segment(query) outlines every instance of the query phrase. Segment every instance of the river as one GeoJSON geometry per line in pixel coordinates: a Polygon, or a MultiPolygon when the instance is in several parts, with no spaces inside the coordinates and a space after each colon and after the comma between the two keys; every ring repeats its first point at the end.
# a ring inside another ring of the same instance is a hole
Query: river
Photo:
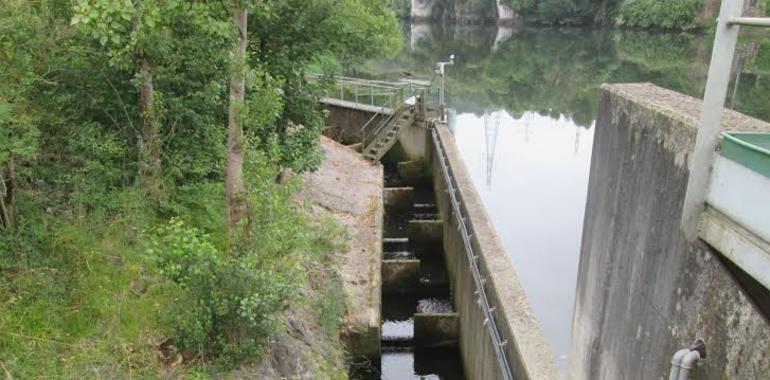
{"type": "MultiPolygon", "coordinates": [[[[649,82],[694,96],[702,96],[713,38],[706,34],[681,33],[671,34],[603,29],[477,26],[414,24],[404,26],[405,46],[397,56],[372,60],[354,70],[353,75],[391,80],[406,76],[429,78],[436,62],[445,60],[453,53],[456,57],[456,65],[447,67],[447,103],[452,110],[450,126],[478,191],[499,233],[546,337],[561,368],[565,368],[568,349],[599,86],[605,82],[649,82]]],[[[754,116],[770,120],[770,39],[745,40],[740,46],[727,105],[754,116]]]]}

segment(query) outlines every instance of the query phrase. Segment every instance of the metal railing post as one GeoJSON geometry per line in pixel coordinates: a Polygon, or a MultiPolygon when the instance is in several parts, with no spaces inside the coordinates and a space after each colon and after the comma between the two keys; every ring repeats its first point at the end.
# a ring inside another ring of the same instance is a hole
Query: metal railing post
{"type": "Polygon", "coordinates": [[[420,93],[419,97],[419,101],[420,107],[419,111],[424,122],[427,118],[427,108],[425,96],[425,92],[423,89],[420,93]]]}
{"type": "Polygon", "coordinates": [[[743,9],[744,0],[724,0],[721,5],[715,39],[702,107],[696,140],[690,163],[689,177],[683,207],[681,225],[682,230],[687,240],[692,241],[697,238],[701,214],[704,208],[713,157],[717,147],[721,130],[721,119],[730,79],[733,59],[740,30],[740,26],[729,21],[740,17],[743,9]]]}

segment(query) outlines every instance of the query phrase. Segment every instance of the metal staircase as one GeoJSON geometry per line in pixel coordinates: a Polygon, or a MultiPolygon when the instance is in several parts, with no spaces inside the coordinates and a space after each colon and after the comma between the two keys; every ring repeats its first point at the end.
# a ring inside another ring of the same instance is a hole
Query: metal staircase
{"type": "MultiPolygon", "coordinates": [[[[364,149],[363,147],[362,153],[364,157],[372,161],[379,161],[395,144],[401,131],[412,124],[415,118],[415,106],[405,103],[401,103],[391,114],[380,122],[371,132],[362,136],[364,149]]],[[[368,129],[366,125],[361,131],[368,129]]]]}

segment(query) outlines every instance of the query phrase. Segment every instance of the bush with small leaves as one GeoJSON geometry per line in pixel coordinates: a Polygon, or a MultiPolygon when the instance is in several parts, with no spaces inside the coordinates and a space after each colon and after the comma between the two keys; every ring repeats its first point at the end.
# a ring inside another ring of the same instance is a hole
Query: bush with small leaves
{"type": "Polygon", "coordinates": [[[208,358],[214,358],[221,367],[230,367],[248,358],[257,358],[263,341],[277,328],[280,312],[288,307],[294,289],[292,272],[261,265],[256,256],[251,254],[227,255],[216,249],[205,234],[176,218],[157,228],[148,235],[145,252],[157,266],[161,273],[184,290],[187,296],[178,307],[177,314],[171,318],[176,332],[175,342],[177,347],[184,352],[208,358]]]}

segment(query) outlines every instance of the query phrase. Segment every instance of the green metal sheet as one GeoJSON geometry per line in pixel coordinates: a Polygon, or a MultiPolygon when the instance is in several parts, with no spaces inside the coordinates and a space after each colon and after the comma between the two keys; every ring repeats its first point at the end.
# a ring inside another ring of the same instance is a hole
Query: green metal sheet
{"type": "Polygon", "coordinates": [[[725,132],[720,154],[766,177],[770,178],[770,133],[725,132]]]}

